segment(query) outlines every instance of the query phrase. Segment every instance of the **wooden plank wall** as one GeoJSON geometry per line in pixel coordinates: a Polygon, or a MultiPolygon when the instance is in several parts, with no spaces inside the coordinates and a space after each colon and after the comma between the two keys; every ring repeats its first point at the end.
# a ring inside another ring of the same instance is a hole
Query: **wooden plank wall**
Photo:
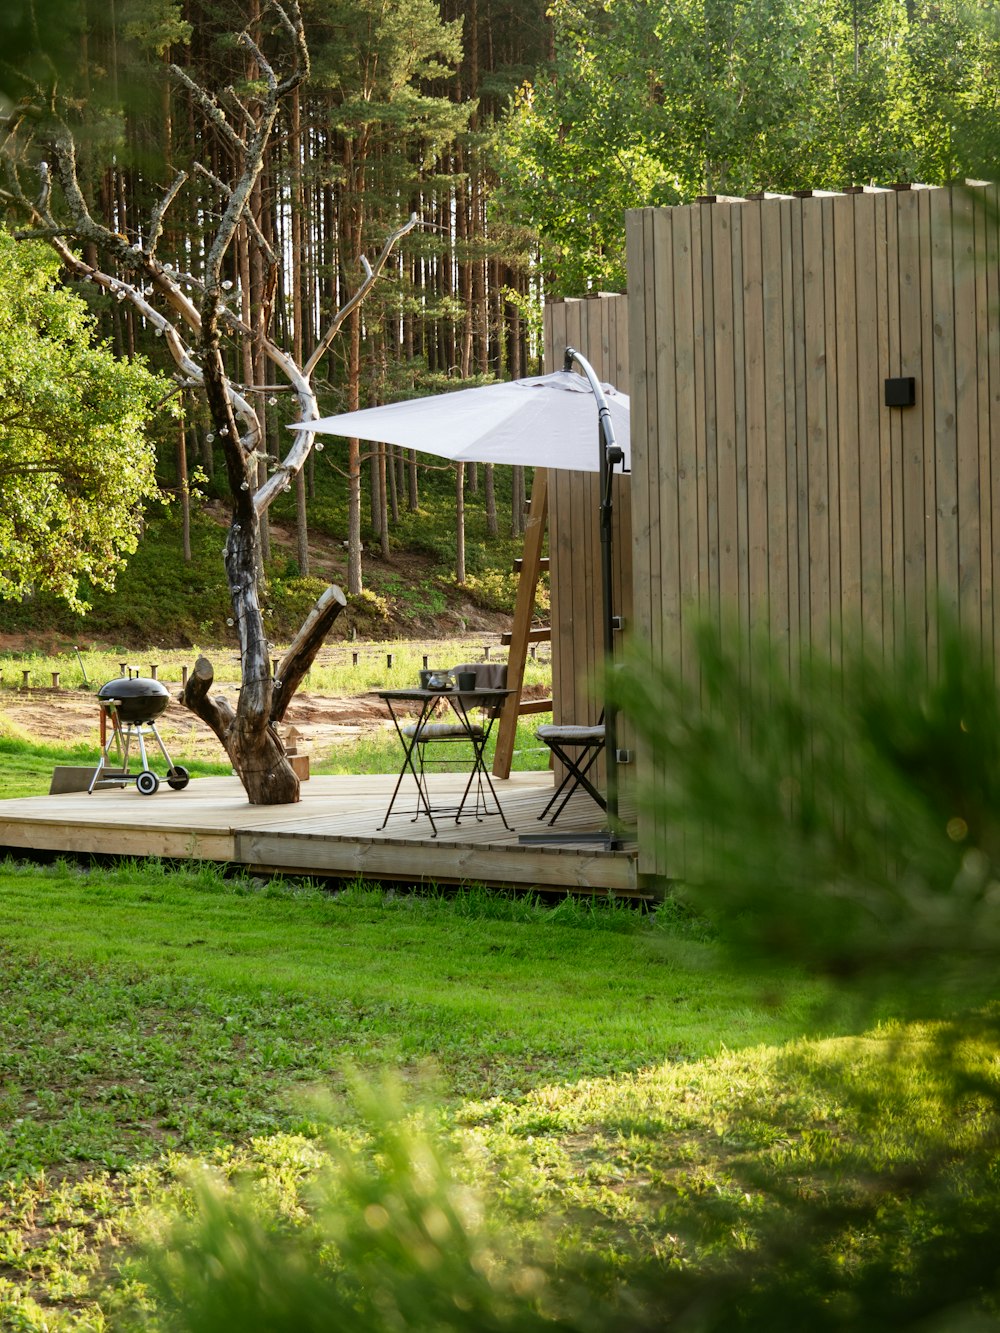
{"type": "MultiPolygon", "coordinates": [[[[696,617],[735,619],[746,635],[759,629],[792,660],[799,642],[836,653],[843,633],[880,652],[891,653],[905,621],[932,634],[929,612],[939,602],[953,611],[996,660],[1000,646],[1000,542],[994,542],[995,516],[1000,520],[1000,468],[991,466],[1000,426],[1000,308],[997,186],[966,190],[916,188],[804,197],[715,201],[627,214],[633,459],[634,605],[637,633],[649,639],[658,655],[687,672],[685,630],[696,617]],[[904,409],[884,406],[884,379],[914,375],[917,405],[904,409]]],[[[655,828],[640,829],[641,871],[667,873],[653,852],[655,828]]]]}
{"type": "MultiPolygon", "coordinates": [[[[596,723],[602,703],[595,699],[593,682],[603,660],[603,637],[598,474],[585,472],[549,471],[549,529],[554,721],[561,724],[596,723]]],[[[628,298],[613,294],[547,304],[544,327],[547,371],[562,369],[565,347],[572,346],[589,360],[600,379],[628,393],[628,298]]],[[[615,482],[613,549],[615,559],[614,608],[628,627],[632,616],[632,546],[629,478],[620,476],[615,482]]],[[[581,442],[581,448],[598,453],[596,412],[593,438],[581,442]]]]}

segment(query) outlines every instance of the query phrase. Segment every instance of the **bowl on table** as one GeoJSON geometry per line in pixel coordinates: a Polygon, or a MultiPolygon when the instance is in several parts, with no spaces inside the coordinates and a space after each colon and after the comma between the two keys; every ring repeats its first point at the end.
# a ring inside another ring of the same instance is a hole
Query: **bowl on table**
{"type": "Polygon", "coordinates": [[[449,673],[444,670],[424,669],[419,672],[420,688],[434,690],[451,690],[452,684],[449,673]]]}

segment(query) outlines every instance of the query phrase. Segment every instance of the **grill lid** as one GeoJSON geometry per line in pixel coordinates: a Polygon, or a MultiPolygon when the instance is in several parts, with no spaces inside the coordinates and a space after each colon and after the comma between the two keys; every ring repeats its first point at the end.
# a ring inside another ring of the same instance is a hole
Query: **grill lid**
{"type": "Polygon", "coordinates": [[[116,702],[118,715],[124,722],[144,722],[159,716],[166,708],[169,702],[169,692],[161,682],[148,678],[119,678],[105,683],[99,690],[97,696],[102,703],[116,702]]]}

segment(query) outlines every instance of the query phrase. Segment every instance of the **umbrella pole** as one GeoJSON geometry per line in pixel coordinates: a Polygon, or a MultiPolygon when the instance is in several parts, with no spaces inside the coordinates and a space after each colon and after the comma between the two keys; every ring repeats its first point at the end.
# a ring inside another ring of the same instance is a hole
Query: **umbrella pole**
{"type": "MultiPolygon", "coordinates": [[[[602,496],[600,512],[602,569],[602,598],[604,629],[605,671],[611,670],[614,657],[614,635],[617,622],[614,614],[613,601],[613,503],[612,498],[613,464],[605,461],[602,470],[602,496]]],[[[617,707],[612,694],[605,699],[606,775],[607,790],[608,844],[611,848],[620,845],[619,832],[617,720],[617,707]]],[[[602,435],[602,453],[607,461],[608,450],[604,448],[602,435]]]]}

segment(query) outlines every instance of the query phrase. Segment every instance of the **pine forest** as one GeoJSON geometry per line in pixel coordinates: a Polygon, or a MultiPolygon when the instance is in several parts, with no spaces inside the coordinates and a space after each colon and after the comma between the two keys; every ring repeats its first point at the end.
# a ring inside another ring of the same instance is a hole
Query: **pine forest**
{"type": "MultiPolygon", "coordinates": [[[[685,202],[699,196],[907,181],[938,183],[989,173],[997,129],[995,70],[1000,49],[989,7],[909,0],[811,0],[795,7],[786,0],[553,0],[302,0],[301,9],[260,0],[31,0],[1,17],[5,220],[16,236],[63,244],[63,277],[82,290],[119,357],[144,356],[176,383],[169,409],[153,419],[160,474],[184,507],[187,548],[192,494],[210,494],[222,462],[205,385],[178,372],[141,300],[114,285],[139,277],[139,297],[187,289],[195,302],[251,138],[258,132],[269,72],[277,70],[273,114],[217,266],[230,321],[220,333],[220,357],[259,421],[259,487],[287,448],[286,426],[300,417],[301,403],[268,346],[306,366],[320,412],[331,413],[537,371],[542,365],[541,310],[546,299],[625,288],[623,216],[628,207],[685,202]],[[296,24],[309,59],[283,84],[279,65],[296,24]],[[127,256],[155,243],[159,269],[129,272],[127,256]],[[362,300],[355,300],[372,260],[384,250],[383,265],[362,300]],[[84,283],[100,260],[104,283],[84,283]]],[[[521,468],[498,484],[492,466],[429,467],[411,451],[333,440],[288,471],[299,574],[310,573],[310,523],[329,526],[316,492],[332,485],[345,497],[348,593],[363,592],[363,551],[388,553],[402,514],[418,514],[424,485],[447,491],[455,514],[454,575],[466,582],[463,515],[472,496],[490,537],[509,540],[523,531],[527,484],[521,468]]],[[[260,506],[260,543],[267,566],[268,508],[260,506]]]]}

